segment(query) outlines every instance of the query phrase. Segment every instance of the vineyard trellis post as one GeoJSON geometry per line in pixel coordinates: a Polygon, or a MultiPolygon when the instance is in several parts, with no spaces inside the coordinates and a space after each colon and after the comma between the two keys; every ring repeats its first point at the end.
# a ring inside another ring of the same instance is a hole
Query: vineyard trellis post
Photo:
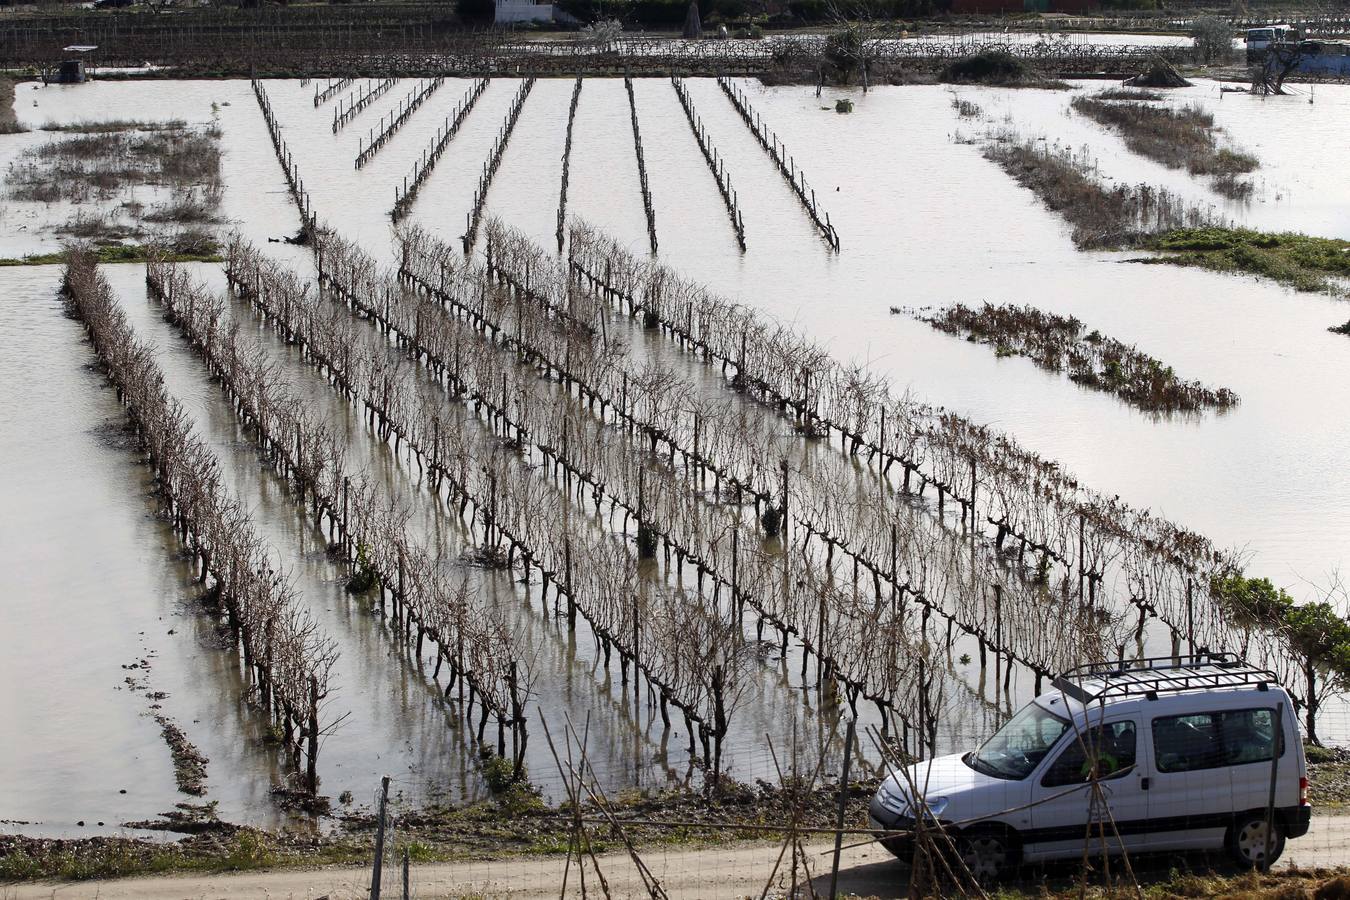
{"type": "Polygon", "coordinates": [[[851,756],[855,740],[856,720],[851,718],[847,724],[839,789],[829,893],[829,900],[835,900],[838,896],[838,878],[849,788],[851,756]]]}
{"type": "Polygon", "coordinates": [[[386,775],[381,777],[380,797],[378,805],[377,825],[370,895],[370,900],[380,900],[382,883],[382,867],[384,851],[387,805],[390,777],[386,775]]]}

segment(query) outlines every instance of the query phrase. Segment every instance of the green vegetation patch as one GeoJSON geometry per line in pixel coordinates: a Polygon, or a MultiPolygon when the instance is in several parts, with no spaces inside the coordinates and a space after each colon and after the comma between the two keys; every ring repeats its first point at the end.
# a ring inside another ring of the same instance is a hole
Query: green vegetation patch
{"type": "MultiPolygon", "coordinates": [[[[117,244],[94,248],[99,264],[128,263],[145,263],[150,257],[153,249],[150,245],[138,244],[117,244]]],[[[214,244],[208,247],[198,246],[182,251],[174,250],[160,257],[168,262],[204,262],[217,263],[226,261],[214,244]]],[[[0,258],[0,267],[17,266],[58,265],[66,262],[66,253],[60,252],[30,255],[22,258],[0,258]]]]}
{"type": "Polygon", "coordinates": [[[19,836],[0,836],[0,882],[56,879],[77,881],[174,872],[222,873],[284,867],[290,865],[350,865],[368,862],[370,854],[368,843],[346,837],[324,839],[227,826],[219,832],[193,836],[173,845],[118,837],[99,837],[75,840],[36,839],[19,836]]]}
{"type": "MultiPolygon", "coordinates": [[[[117,837],[50,839],[0,834],[0,882],[42,879],[82,880],[174,871],[207,873],[302,866],[369,865],[374,841],[376,818],[366,810],[338,816],[335,829],[263,831],[209,819],[206,828],[172,844],[117,837]]],[[[700,847],[735,841],[777,839],[776,834],[717,826],[727,822],[755,826],[781,826],[797,813],[803,826],[829,827],[837,814],[838,792],[834,786],[823,786],[804,793],[760,784],[754,787],[727,781],[713,794],[678,790],[659,792],[621,791],[607,799],[610,811],[627,823],[623,831],[639,847],[676,846],[700,847]]],[[[491,800],[459,806],[431,805],[401,814],[393,852],[407,848],[411,859],[420,862],[567,854],[571,839],[573,815],[571,806],[548,807],[527,783],[516,780],[503,785],[504,768],[494,775],[502,789],[491,800]]],[[[863,823],[876,784],[851,782],[847,796],[849,823],[863,823]]],[[[597,853],[624,846],[609,828],[588,828],[590,845],[597,853]]],[[[582,806],[581,815],[592,822],[601,814],[588,802],[582,806]]],[[[127,823],[133,827],[151,827],[151,823],[127,823]]]]}
{"type": "Polygon", "coordinates": [[[1147,898],[1151,900],[1180,900],[1192,898],[1221,898],[1227,900],[1328,900],[1350,896],[1350,878],[1345,869],[1301,869],[1297,867],[1282,868],[1269,873],[1249,872],[1234,874],[1172,868],[1165,871],[1153,871],[1147,860],[1131,859],[1139,885],[1137,890],[1128,878],[1113,870],[1110,878],[1097,871],[1089,875],[1085,885],[1072,878],[1055,879],[1036,884],[1001,886],[989,895],[1000,900],[1085,900],[1112,900],[1128,898],[1147,898]]]}
{"type": "Polygon", "coordinates": [[[1245,229],[1207,227],[1177,229],[1154,236],[1143,245],[1147,248],[1166,254],[1157,261],[1196,266],[1220,272],[1239,272],[1267,277],[1301,291],[1343,293],[1344,286],[1335,284],[1325,276],[1350,277],[1350,241],[1315,237],[1294,233],[1266,233],[1245,229]]]}
{"type": "Polygon", "coordinates": [[[1216,605],[1241,626],[1278,632],[1287,645],[1294,661],[1302,675],[1303,686],[1301,703],[1305,718],[1305,737],[1310,744],[1321,744],[1316,728],[1318,710],[1327,697],[1350,690],[1350,627],[1333,595],[1324,600],[1298,604],[1284,591],[1265,578],[1247,577],[1238,571],[1211,578],[1210,595],[1216,605]]]}

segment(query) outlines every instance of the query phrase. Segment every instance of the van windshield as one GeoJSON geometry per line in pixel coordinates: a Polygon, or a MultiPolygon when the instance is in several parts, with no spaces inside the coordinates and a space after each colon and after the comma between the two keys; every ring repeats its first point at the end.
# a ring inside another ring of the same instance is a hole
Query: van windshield
{"type": "Polygon", "coordinates": [[[1024,707],[978,750],[964,757],[966,764],[981,773],[1000,778],[1018,780],[1027,777],[1050,751],[1070,726],[1067,720],[1053,714],[1033,702],[1024,707]]]}

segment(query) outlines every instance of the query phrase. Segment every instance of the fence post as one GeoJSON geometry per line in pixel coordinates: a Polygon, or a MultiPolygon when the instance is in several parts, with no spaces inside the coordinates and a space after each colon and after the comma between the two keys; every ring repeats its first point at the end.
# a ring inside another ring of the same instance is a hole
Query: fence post
{"type": "Polygon", "coordinates": [[[381,780],[381,793],[378,811],[377,830],[370,896],[370,900],[380,900],[381,892],[382,861],[384,849],[387,799],[390,780],[389,776],[383,776],[381,780]]]}
{"type": "Polygon", "coordinates": [[[850,768],[852,749],[855,737],[856,720],[851,719],[847,726],[842,769],[839,791],[829,895],[830,900],[837,900],[837,882],[842,846],[842,833],[845,823],[847,799],[849,787],[850,768]]]}
{"type": "Polygon", "coordinates": [[[317,676],[311,675],[309,681],[309,715],[308,719],[307,786],[311,795],[317,797],[318,791],[317,758],[319,740],[318,729],[318,691],[317,676]]]}

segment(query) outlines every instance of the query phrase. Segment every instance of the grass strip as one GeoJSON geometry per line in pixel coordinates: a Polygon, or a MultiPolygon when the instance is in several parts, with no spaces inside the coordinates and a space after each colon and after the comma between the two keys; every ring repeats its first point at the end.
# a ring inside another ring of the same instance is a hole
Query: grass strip
{"type": "MultiPolygon", "coordinates": [[[[150,246],[141,244],[119,244],[99,247],[95,250],[99,264],[134,263],[143,263],[148,260],[151,252],[150,246]]],[[[0,258],[0,267],[23,266],[58,265],[64,263],[66,257],[64,251],[30,255],[20,258],[0,258]]],[[[209,252],[172,252],[162,258],[170,262],[200,262],[217,263],[226,261],[213,247],[209,252]]]]}
{"type": "Polygon", "coordinates": [[[1346,287],[1326,277],[1350,278],[1350,241],[1316,237],[1295,233],[1267,233],[1246,229],[1215,227],[1174,229],[1151,237],[1142,246],[1165,255],[1149,261],[1194,266],[1218,272],[1253,274],[1269,278],[1300,291],[1344,294],[1346,287]]]}

